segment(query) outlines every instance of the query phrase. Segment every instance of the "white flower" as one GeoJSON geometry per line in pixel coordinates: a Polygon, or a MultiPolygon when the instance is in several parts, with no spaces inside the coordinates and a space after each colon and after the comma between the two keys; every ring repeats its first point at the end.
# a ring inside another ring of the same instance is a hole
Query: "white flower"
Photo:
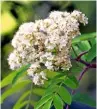
{"type": "Polygon", "coordinates": [[[30,46],[30,42],[33,38],[32,34],[34,31],[34,25],[36,25],[32,22],[28,22],[30,23],[26,23],[22,24],[19,28],[19,29],[18,33],[17,31],[12,41],[12,46],[16,48],[20,47],[22,43],[23,44],[27,46],[30,46]]]}
{"type": "Polygon", "coordinates": [[[46,53],[40,56],[40,62],[44,63],[49,60],[49,61],[53,61],[54,57],[54,54],[53,56],[51,52],[46,52],[46,53]]]}
{"type": "Polygon", "coordinates": [[[46,75],[42,70],[40,73],[34,73],[29,71],[31,70],[28,70],[28,74],[31,78],[32,82],[36,85],[40,85],[39,86],[44,84],[44,80],[47,80],[46,75]]]}
{"type": "Polygon", "coordinates": [[[53,44],[49,44],[46,48],[49,50],[53,50],[55,46],[53,44]]]}
{"type": "Polygon", "coordinates": [[[38,62],[31,64],[30,68],[35,69],[40,67],[39,62],[38,62]]]}
{"type": "Polygon", "coordinates": [[[28,73],[27,74],[32,77],[34,76],[34,73],[32,69],[28,69],[27,71],[28,73]]]}
{"type": "Polygon", "coordinates": [[[21,67],[21,61],[20,63],[21,59],[18,55],[19,55],[15,49],[9,56],[8,61],[11,69],[14,70],[20,67],[21,67]]]}
{"type": "Polygon", "coordinates": [[[72,16],[78,20],[80,20],[78,21],[84,24],[84,25],[87,24],[88,24],[88,18],[84,16],[86,15],[81,12],[76,10],[75,10],[71,13],[71,17],[72,16]]]}
{"type": "Polygon", "coordinates": [[[39,71],[43,71],[44,65],[47,69],[52,70],[56,70],[56,72],[60,68],[64,70],[69,70],[71,66],[70,56],[70,52],[72,41],[73,38],[81,34],[79,30],[80,23],[83,23],[84,25],[88,23],[88,18],[81,12],[76,10],[70,13],[68,12],[54,11],[49,14],[48,18],[42,20],[37,20],[34,22],[30,22],[22,24],[19,28],[19,29],[14,36],[14,37],[12,40],[12,46],[14,47],[14,51],[9,55],[8,62],[12,70],[16,69],[22,66],[23,65],[31,64],[30,68],[27,70],[28,74],[32,79],[33,83],[37,85],[41,85],[45,83],[43,82],[47,79],[44,73],[39,71]],[[54,53],[54,49],[55,51],[57,53],[54,53]]]}
{"type": "Polygon", "coordinates": [[[33,76],[32,80],[35,85],[40,85],[41,84],[39,80],[40,80],[40,75],[37,74],[37,73],[33,76]]]}
{"type": "Polygon", "coordinates": [[[42,70],[40,73],[40,74],[43,79],[47,80],[46,75],[42,70]]]}
{"type": "Polygon", "coordinates": [[[23,34],[29,35],[27,34],[32,34],[32,33],[34,30],[34,25],[36,25],[32,22],[30,22],[22,24],[19,28],[19,31],[23,34]]]}
{"type": "Polygon", "coordinates": [[[48,69],[53,70],[52,62],[48,61],[46,61],[45,65],[47,68],[48,69]]]}
{"type": "Polygon", "coordinates": [[[53,60],[54,58],[54,54],[53,56],[51,52],[46,52],[44,55],[45,58],[46,56],[47,60],[53,60]]]}

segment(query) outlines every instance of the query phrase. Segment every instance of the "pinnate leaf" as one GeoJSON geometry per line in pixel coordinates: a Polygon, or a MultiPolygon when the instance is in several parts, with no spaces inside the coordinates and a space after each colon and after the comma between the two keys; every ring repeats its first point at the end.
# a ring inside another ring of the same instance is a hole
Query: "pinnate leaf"
{"type": "Polygon", "coordinates": [[[42,109],[50,109],[52,101],[52,99],[48,101],[47,101],[43,107],[42,109]]]}
{"type": "Polygon", "coordinates": [[[75,76],[67,76],[64,81],[64,84],[72,89],[76,89],[79,85],[77,80],[75,76]]]}
{"type": "Polygon", "coordinates": [[[76,37],[72,40],[72,44],[75,44],[82,41],[88,40],[92,38],[95,38],[96,37],[96,33],[94,31],[93,33],[83,34],[77,37],[76,37]]]}
{"type": "Polygon", "coordinates": [[[35,109],[39,109],[42,105],[43,107],[43,103],[44,104],[53,97],[52,96],[51,94],[46,96],[42,98],[41,98],[34,108],[35,109]]]}
{"type": "Polygon", "coordinates": [[[96,44],[94,45],[93,46],[89,51],[86,59],[87,59],[88,62],[91,62],[96,56],[96,44]]]}
{"type": "Polygon", "coordinates": [[[24,81],[23,81],[15,85],[11,88],[4,92],[1,97],[1,102],[3,102],[5,98],[6,98],[14,93],[18,91],[30,83],[32,82],[30,80],[26,80],[24,81]]]}
{"type": "Polygon", "coordinates": [[[54,101],[54,105],[55,109],[63,109],[63,102],[61,98],[60,99],[59,95],[55,94],[54,99],[53,103],[54,101]]]}
{"type": "Polygon", "coordinates": [[[27,68],[30,66],[28,65],[26,66],[24,66],[17,70],[13,72],[12,72],[0,82],[1,85],[0,86],[2,88],[12,83],[13,82],[14,84],[19,76],[17,76],[18,74],[21,75],[19,73],[26,71],[26,67],[27,68]]]}
{"type": "Polygon", "coordinates": [[[67,89],[61,86],[58,91],[59,96],[60,95],[64,102],[70,105],[72,100],[70,93],[67,91],[67,89]]]}

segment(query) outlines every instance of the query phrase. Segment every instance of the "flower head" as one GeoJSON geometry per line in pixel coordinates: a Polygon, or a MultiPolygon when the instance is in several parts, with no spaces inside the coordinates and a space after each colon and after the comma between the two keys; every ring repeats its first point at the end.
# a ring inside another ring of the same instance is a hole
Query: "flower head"
{"type": "Polygon", "coordinates": [[[18,68],[22,66],[22,65],[31,64],[31,66],[27,71],[32,80],[35,85],[40,85],[44,84],[44,81],[47,80],[45,73],[43,71],[44,69],[55,70],[55,71],[60,69],[61,68],[63,70],[69,70],[72,65],[71,66],[70,55],[71,43],[73,38],[79,35],[80,35],[79,27],[80,23],[83,23],[84,25],[88,23],[88,18],[81,12],[76,10],[70,13],[68,12],[54,11],[49,14],[48,18],[47,18],[43,20],[36,20],[35,23],[31,22],[25,23],[20,26],[18,31],[16,33],[12,41],[12,46],[14,47],[14,51],[9,55],[8,61],[11,69],[13,70],[18,68]]]}

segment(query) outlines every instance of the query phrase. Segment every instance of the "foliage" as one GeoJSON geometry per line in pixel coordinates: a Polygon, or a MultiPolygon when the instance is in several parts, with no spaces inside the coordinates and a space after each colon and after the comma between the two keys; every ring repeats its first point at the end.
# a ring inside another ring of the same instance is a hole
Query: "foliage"
{"type": "MultiPolygon", "coordinates": [[[[82,100],[79,98],[82,98],[82,95],[78,96],[75,94],[76,97],[72,97],[72,96],[68,90],[67,87],[73,90],[73,89],[77,89],[79,85],[78,81],[72,72],[75,72],[74,68],[75,69],[79,72],[80,71],[83,69],[84,65],[80,64],[79,65],[76,61],[76,65],[71,68],[70,71],[63,71],[65,72],[58,71],[60,72],[47,71],[47,74],[49,78],[48,82],[42,87],[35,87],[34,85],[32,89],[32,84],[30,80],[26,79],[19,81],[20,78],[25,76],[26,75],[25,71],[27,70],[30,65],[25,66],[16,71],[13,72],[1,81],[1,88],[5,87],[6,86],[10,85],[7,90],[2,95],[1,99],[1,103],[3,103],[6,98],[14,93],[15,93],[19,90],[20,90],[25,87],[27,87],[27,85],[31,85],[31,90],[29,90],[23,93],[14,106],[13,109],[19,109],[26,105],[29,107],[30,104],[34,106],[34,109],[50,109],[53,105],[55,108],[56,109],[64,109],[62,108],[66,105],[64,104],[71,104],[72,100],[84,101],[88,104],[94,106],[95,106],[95,102],[89,99],[85,100],[86,99],[84,96],[82,100]],[[39,96],[42,96],[40,100],[38,102],[33,100],[31,97],[32,94],[35,94],[39,96]],[[50,73],[54,74],[51,78],[49,74],[50,73]],[[29,99],[27,100],[24,99],[28,96],[29,96],[29,99]],[[28,103],[29,105],[27,105],[28,103]]],[[[71,57],[74,58],[78,56],[81,52],[88,50],[88,53],[83,56],[82,59],[88,62],[92,62],[93,60],[96,56],[96,40],[95,42],[96,33],[91,33],[89,34],[84,34],[74,39],[73,38],[72,45],[73,49],[71,51],[71,57]]]]}

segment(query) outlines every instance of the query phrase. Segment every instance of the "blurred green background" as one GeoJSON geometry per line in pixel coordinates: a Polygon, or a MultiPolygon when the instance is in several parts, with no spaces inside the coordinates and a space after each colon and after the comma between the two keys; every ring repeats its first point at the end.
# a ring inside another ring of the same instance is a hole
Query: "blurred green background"
{"type": "MultiPolygon", "coordinates": [[[[2,79],[8,75],[11,71],[9,68],[7,61],[8,56],[12,50],[13,49],[11,45],[11,41],[15,33],[18,29],[21,24],[25,22],[33,22],[36,20],[45,18],[48,16],[49,12],[56,10],[63,11],[68,11],[70,12],[76,9],[81,11],[86,14],[86,15],[89,19],[89,23],[88,25],[84,27],[83,25],[80,26],[80,30],[82,34],[85,33],[95,32],[96,30],[96,1],[32,1],[26,0],[24,1],[2,1],[1,4],[1,69],[1,79],[2,79]]],[[[96,77],[95,70],[92,70],[93,73],[90,73],[86,74],[82,81],[80,90],[83,92],[90,94],[95,100],[96,91],[95,93],[96,81],[96,77]]]]}

